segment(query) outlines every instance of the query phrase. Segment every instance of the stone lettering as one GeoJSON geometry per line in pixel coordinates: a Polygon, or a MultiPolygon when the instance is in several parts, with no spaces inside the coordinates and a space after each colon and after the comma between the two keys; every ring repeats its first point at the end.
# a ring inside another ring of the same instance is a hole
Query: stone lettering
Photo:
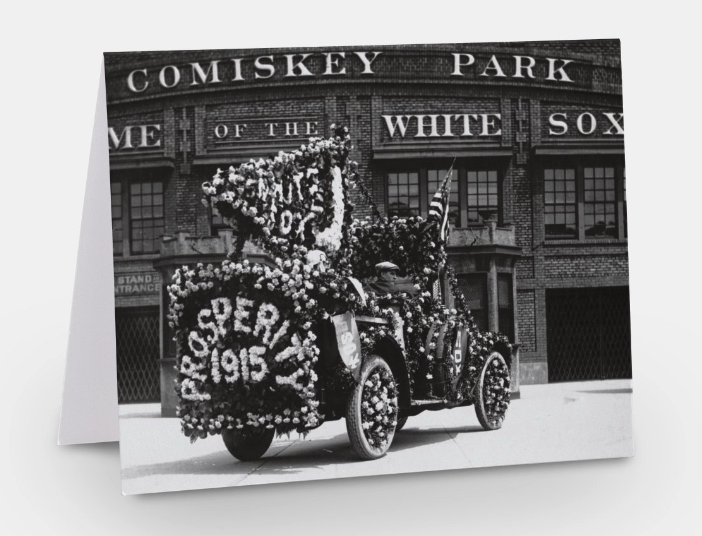
{"type": "Polygon", "coordinates": [[[623,124],[623,113],[605,113],[603,114],[610,122],[611,126],[608,130],[604,132],[604,135],[624,135],[623,124]],[[615,130],[613,133],[613,129],[615,130]]]}
{"type": "Polygon", "coordinates": [[[296,55],[295,54],[285,55],[287,62],[287,73],[283,76],[285,77],[308,76],[312,76],[312,74],[303,63],[305,59],[312,55],[308,53],[306,54],[301,54],[301,59],[296,62],[294,59],[296,55]],[[299,74],[295,74],[295,69],[299,69],[299,74]]]}
{"type": "Polygon", "coordinates": [[[549,124],[553,127],[560,128],[560,131],[553,130],[551,127],[549,130],[549,134],[558,136],[566,134],[568,130],[568,124],[563,120],[557,119],[557,116],[566,119],[568,115],[561,113],[556,113],[549,116],[549,124]]]}
{"type": "Polygon", "coordinates": [[[372,58],[368,60],[367,54],[370,54],[366,52],[355,52],[355,53],[363,63],[364,67],[362,74],[374,74],[371,68],[372,63],[374,62],[381,53],[382,52],[369,52],[372,54],[372,58]]]}
{"type": "Polygon", "coordinates": [[[536,63],[536,61],[534,58],[526,56],[514,56],[516,64],[515,67],[515,71],[514,78],[524,78],[522,71],[526,71],[528,77],[532,79],[535,78],[532,70],[536,63]],[[527,64],[523,65],[523,60],[527,60],[527,64]]]}
{"type": "Polygon", "coordinates": [[[547,80],[551,80],[563,82],[573,82],[573,80],[569,78],[567,74],[564,70],[565,66],[573,62],[573,60],[569,60],[546,58],[549,63],[549,72],[547,80]],[[561,61],[562,63],[561,67],[556,68],[556,62],[561,61]],[[560,78],[556,78],[556,74],[558,74],[560,78]]]}
{"type": "Polygon", "coordinates": [[[267,79],[272,77],[275,73],[275,68],[273,64],[273,56],[263,56],[258,58],[254,61],[254,65],[257,70],[254,75],[256,79],[267,79]],[[262,71],[266,71],[269,73],[266,75],[261,74],[257,71],[262,71]],[[264,63],[260,60],[270,60],[270,63],[264,63]]]}
{"type": "Polygon", "coordinates": [[[401,137],[405,137],[406,130],[409,123],[410,116],[389,116],[384,115],[381,117],[385,120],[388,131],[390,137],[394,136],[396,128],[399,130],[401,137]],[[407,121],[405,124],[404,119],[406,117],[407,121]],[[396,119],[393,123],[393,117],[396,119]]]}
{"type": "Polygon", "coordinates": [[[478,76],[482,76],[486,77],[491,76],[487,71],[495,71],[494,76],[499,77],[506,77],[495,55],[492,56],[482,73],[478,76]]]}
{"type": "Polygon", "coordinates": [[[145,91],[149,85],[149,82],[146,80],[144,80],[143,85],[139,88],[136,87],[134,80],[134,76],[138,73],[142,73],[145,79],[147,75],[147,69],[137,70],[133,71],[128,75],[127,82],[128,87],[131,91],[135,93],[139,93],[145,91]]]}
{"type": "Polygon", "coordinates": [[[463,53],[453,53],[454,61],[454,69],[452,73],[453,76],[463,76],[462,72],[461,67],[466,67],[475,64],[475,58],[471,54],[463,53]],[[466,61],[464,62],[460,60],[465,57],[466,61]]]}
{"type": "Polygon", "coordinates": [[[346,68],[344,67],[337,71],[332,70],[339,67],[339,60],[345,58],[345,52],[333,52],[331,53],[325,53],[326,59],[326,69],[323,75],[342,75],[346,74],[346,68]],[[335,58],[334,56],[339,56],[335,58]]]}
{"type": "Polygon", "coordinates": [[[242,58],[234,58],[231,60],[234,64],[234,77],[230,80],[233,81],[243,81],[242,72],[241,66],[242,58]]]}
{"type": "MultiPolygon", "coordinates": [[[[624,136],[623,121],[624,117],[623,113],[602,112],[601,114],[595,114],[587,111],[579,114],[575,120],[575,128],[580,135],[589,136],[598,131],[604,136],[624,136]],[[597,118],[597,115],[603,115],[607,124],[601,125],[597,118]]],[[[573,125],[572,118],[569,122],[568,114],[557,112],[549,115],[548,119],[549,125],[549,135],[556,136],[562,136],[566,134],[573,125]]]]}
{"type": "Polygon", "coordinates": [[[587,112],[578,116],[576,123],[578,131],[582,134],[589,135],[593,133],[597,127],[597,122],[594,116],[591,113],[587,112]],[[590,129],[586,131],[584,124],[584,119],[585,117],[589,118],[590,129]]]}
{"type": "Polygon", "coordinates": [[[133,148],[131,134],[132,126],[126,126],[123,130],[121,134],[117,136],[114,129],[111,127],[108,128],[108,137],[110,142],[112,142],[112,148],[116,149],[123,148],[133,148]]]}
{"type": "Polygon", "coordinates": [[[207,79],[211,76],[212,78],[210,83],[218,83],[222,81],[219,78],[218,66],[219,60],[210,61],[210,64],[206,72],[202,68],[199,63],[195,62],[190,64],[192,68],[192,81],[191,85],[199,85],[199,83],[208,83],[207,79]],[[200,82],[197,81],[199,77],[200,82]]]}
{"type": "Polygon", "coordinates": [[[172,65],[169,65],[162,68],[159,74],[159,81],[161,86],[167,89],[173,88],[179,84],[181,76],[180,72],[178,68],[172,65]],[[170,72],[172,81],[170,84],[168,82],[167,73],[170,72]]]}

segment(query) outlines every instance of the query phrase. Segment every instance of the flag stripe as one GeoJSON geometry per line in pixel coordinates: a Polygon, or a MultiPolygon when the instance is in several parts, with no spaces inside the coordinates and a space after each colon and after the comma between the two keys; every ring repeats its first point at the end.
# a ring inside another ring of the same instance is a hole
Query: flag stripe
{"type": "Polygon", "coordinates": [[[445,178],[441,186],[434,195],[430,204],[428,219],[430,221],[436,220],[439,225],[439,237],[442,241],[446,239],[446,235],[449,209],[449,194],[452,176],[452,165],[445,178]]]}

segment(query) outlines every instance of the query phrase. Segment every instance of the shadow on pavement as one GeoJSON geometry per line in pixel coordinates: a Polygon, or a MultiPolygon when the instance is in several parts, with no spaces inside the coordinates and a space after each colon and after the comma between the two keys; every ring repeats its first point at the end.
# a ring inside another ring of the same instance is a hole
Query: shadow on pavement
{"type": "Polygon", "coordinates": [[[582,393],[603,394],[622,394],[633,393],[633,388],[620,388],[618,389],[612,389],[606,390],[608,389],[598,390],[589,390],[577,391],[582,393]]]}
{"type": "MultiPolygon", "coordinates": [[[[311,469],[320,469],[324,466],[357,463],[366,463],[353,452],[347,433],[343,433],[331,438],[306,441],[295,441],[285,445],[275,446],[262,458],[254,462],[241,462],[232,457],[222,444],[222,451],[202,456],[159,463],[128,467],[122,471],[122,478],[126,480],[161,475],[200,475],[205,476],[218,475],[245,476],[252,473],[261,474],[296,474],[311,469]]],[[[418,429],[408,428],[395,435],[390,451],[391,453],[452,440],[460,434],[484,431],[481,427],[466,426],[462,427],[427,429],[418,429]]]]}
{"type": "Polygon", "coordinates": [[[159,463],[132,466],[122,470],[122,478],[126,480],[151,476],[166,475],[245,475],[251,473],[264,459],[253,462],[242,462],[235,460],[227,451],[223,444],[222,451],[202,456],[159,463]]]}
{"type": "Polygon", "coordinates": [[[434,444],[455,439],[459,434],[481,432],[485,430],[479,426],[464,426],[462,427],[423,429],[414,429],[411,427],[406,427],[395,435],[390,451],[392,452],[405,450],[430,444],[434,444]]]}
{"type": "Polygon", "coordinates": [[[136,418],[141,419],[150,418],[154,418],[163,419],[159,410],[154,412],[150,412],[132,413],[120,415],[119,419],[134,419],[136,418]]]}

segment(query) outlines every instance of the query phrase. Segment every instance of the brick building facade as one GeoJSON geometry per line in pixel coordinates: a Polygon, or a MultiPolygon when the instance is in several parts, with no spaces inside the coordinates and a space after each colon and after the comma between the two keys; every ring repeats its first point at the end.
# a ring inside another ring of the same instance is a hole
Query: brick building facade
{"type": "MultiPolygon", "coordinates": [[[[169,390],[158,365],[170,362],[172,351],[164,323],[163,283],[177,265],[223,259],[232,235],[202,203],[201,185],[216,169],[296,148],[312,135],[327,135],[332,124],[349,126],[354,144],[352,155],[381,212],[399,215],[426,214],[429,200],[455,157],[449,254],[479,325],[503,332],[520,345],[520,381],[526,383],[630,376],[628,271],[621,70],[618,40],[597,41],[392,46],[313,49],[230,50],[105,54],[111,171],[120,401],[157,399],[169,390]]],[[[356,195],[356,215],[371,216],[370,208],[356,195]]]]}

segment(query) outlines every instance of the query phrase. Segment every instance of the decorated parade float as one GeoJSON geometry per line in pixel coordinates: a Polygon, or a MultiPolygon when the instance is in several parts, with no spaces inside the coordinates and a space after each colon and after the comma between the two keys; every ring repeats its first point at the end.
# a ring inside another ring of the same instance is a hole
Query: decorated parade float
{"type": "Polygon", "coordinates": [[[446,256],[447,204],[450,174],[435,197],[428,217],[386,218],[379,213],[349,157],[350,139],[345,128],[339,128],[330,139],[312,138],[298,150],[221,171],[203,186],[205,201],[236,230],[236,246],[221,266],[200,265],[178,269],[170,286],[169,322],[176,331],[179,409],[183,433],[193,441],[220,433],[228,450],[240,461],[262,457],[277,434],[306,433],[329,421],[345,418],[350,441],[359,457],[373,459],[384,455],[407,419],[424,411],[475,405],[478,421],[488,431],[501,428],[510,400],[511,347],[506,337],[477,329],[446,256]],[[398,267],[402,278],[382,291],[373,283],[377,264],[398,267]],[[375,212],[373,218],[355,220],[349,190],[358,189],[375,212]],[[271,256],[271,265],[241,260],[245,242],[256,243],[271,256]]]}

